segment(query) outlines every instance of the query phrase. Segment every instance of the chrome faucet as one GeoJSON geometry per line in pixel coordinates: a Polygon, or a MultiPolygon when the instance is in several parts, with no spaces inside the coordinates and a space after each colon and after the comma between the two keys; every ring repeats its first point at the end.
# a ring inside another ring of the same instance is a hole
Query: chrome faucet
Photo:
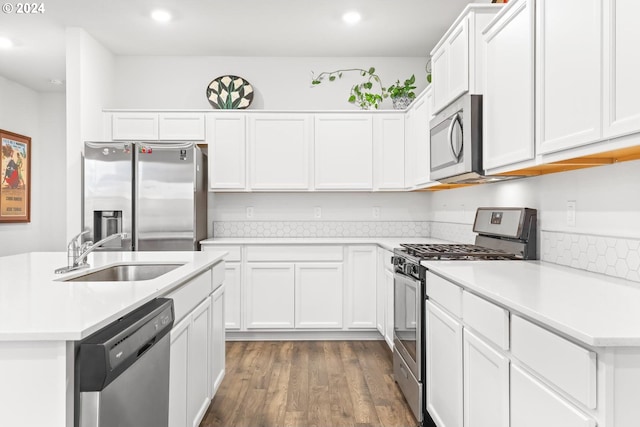
{"type": "Polygon", "coordinates": [[[80,244],[80,237],[89,232],[88,230],[80,233],[72,238],[67,247],[68,266],[59,268],[54,271],[55,274],[60,274],[70,272],[78,269],[90,267],[86,260],[87,256],[96,249],[112,240],[119,238],[123,239],[127,238],[127,233],[119,233],[113,234],[95,243],[88,241],[84,243],[80,244]]]}

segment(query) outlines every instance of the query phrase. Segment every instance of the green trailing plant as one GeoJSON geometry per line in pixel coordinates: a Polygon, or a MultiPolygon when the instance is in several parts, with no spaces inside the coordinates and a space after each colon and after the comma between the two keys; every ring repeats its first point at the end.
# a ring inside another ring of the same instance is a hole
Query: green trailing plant
{"type": "Polygon", "coordinates": [[[358,72],[366,80],[352,86],[348,102],[358,105],[362,109],[378,108],[383,99],[388,97],[388,93],[385,87],[383,87],[380,78],[375,72],[375,68],[371,66],[368,70],[356,68],[344,69],[328,72],[322,72],[316,76],[312,71],[312,86],[316,86],[327,80],[332,82],[343,77],[344,73],[358,72]]]}
{"type": "Polygon", "coordinates": [[[412,75],[410,78],[404,81],[404,84],[401,85],[399,80],[393,85],[388,88],[388,92],[389,96],[393,99],[398,98],[405,96],[410,99],[414,99],[416,95],[414,91],[416,89],[415,82],[415,75],[412,75]]]}

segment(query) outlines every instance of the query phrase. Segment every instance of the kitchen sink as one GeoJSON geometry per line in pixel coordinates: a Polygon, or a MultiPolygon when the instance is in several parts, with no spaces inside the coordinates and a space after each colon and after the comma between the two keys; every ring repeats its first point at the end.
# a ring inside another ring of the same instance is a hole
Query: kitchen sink
{"type": "Polygon", "coordinates": [[[65,282],[110,282],[133,281],[143,281],[157,278],[183,265],[174,263],[175,264],[123,264],[115,265],[92,271],[82,275],[62,280],[65,282]]]}

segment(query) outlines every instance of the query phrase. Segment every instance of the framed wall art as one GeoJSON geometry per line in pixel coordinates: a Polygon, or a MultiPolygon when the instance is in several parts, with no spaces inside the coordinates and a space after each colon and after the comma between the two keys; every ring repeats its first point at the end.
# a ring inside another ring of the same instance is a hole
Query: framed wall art
{"type": "Polygon", "coordinates": [[[1,176],[0,191],[0,223],[9,223],[30,222],[31,166],[31,138],[0,129],[0,172],[1,176]]]}

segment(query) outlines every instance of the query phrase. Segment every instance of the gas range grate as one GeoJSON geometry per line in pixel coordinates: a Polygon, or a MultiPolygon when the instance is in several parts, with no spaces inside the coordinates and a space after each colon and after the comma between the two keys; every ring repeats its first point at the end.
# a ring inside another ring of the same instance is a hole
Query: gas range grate
{"type": "Polygon", "coordinates": [[[508,253],[504,251],[484,247],[476,245],[456,244],[400,244],[408,255],[422,259],[447,259],[454,260],[458,259],[471,260],[506,260],[519,259],[516,255],[508,253]]]}

